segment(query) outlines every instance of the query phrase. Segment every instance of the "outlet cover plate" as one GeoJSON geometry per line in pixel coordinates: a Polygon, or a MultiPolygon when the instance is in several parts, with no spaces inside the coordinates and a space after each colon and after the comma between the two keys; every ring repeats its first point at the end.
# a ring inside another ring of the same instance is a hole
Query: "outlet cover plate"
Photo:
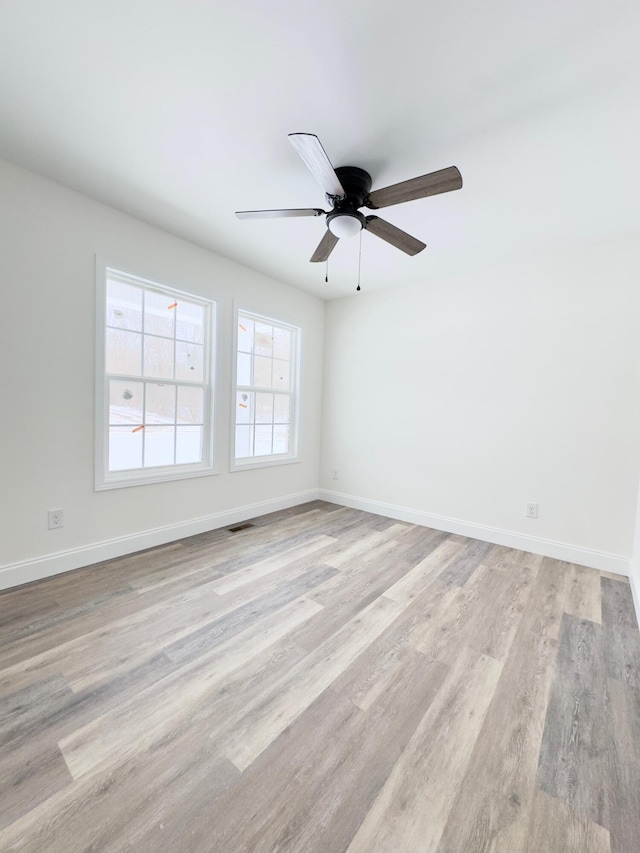
{"type": "Polygon", "coordinates": [[[65,510],[61,509],[48,510],[48,529],[56,529],[60,528],[64,526],[64,511],[65,510]]]}

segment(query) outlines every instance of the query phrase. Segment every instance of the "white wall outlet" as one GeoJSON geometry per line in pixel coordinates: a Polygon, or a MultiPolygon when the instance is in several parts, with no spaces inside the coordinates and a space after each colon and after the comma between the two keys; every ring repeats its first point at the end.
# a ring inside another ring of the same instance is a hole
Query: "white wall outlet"
{"type": "Polygon", "coordinates": [[[525,514],[527,518],[538,518],[538,503],[528,502],[526,505],[526,510],[525,514]]]}
{"type": "Polygon", "coordinates": [[[48,510],[48,529],[55,529],[60,528],[64,526],[64,511],[61,507],[60,509],[48,510]]]}
{"type": "Polygon", "coordinates": [[[333,469],[331,475],[333,480],[338,480],[339,478],[339,472],[337,469],[333,469]]]}

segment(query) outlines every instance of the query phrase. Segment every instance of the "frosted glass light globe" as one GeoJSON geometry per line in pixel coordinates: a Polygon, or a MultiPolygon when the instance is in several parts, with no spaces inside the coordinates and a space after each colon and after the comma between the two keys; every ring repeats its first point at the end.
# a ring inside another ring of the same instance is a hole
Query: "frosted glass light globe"
{"type": "Polygon", "coordinates": [[[349,213],[342,213],[331,218],[328,223],[329,229],[337,238],[342,239],[355,236],[362,230],[362,224],[360,218],[356,215],[349,213]]]}

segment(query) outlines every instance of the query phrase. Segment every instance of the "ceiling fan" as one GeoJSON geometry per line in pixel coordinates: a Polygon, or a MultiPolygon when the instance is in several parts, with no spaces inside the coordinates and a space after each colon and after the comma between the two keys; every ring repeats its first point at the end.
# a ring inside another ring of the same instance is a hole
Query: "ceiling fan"
{"type": "Polygon", "coordinates": [[[239,219],[326,216],[327,231],[311,257],[310,262],[325,262],[340,239],[356,235],[364,229],[410,255],[414,255],[426,248],[426,244],[376,215],[365,215],[359,211],[362,206],[373,210],[462,188],[462,176],[455,166],[443,169],[371,192],[372,179],[368,172],[356,166],[333,167],[318,137],[308,133],[292,133],[287,136],[305,164],[324,191],[327,203],[332,209],[327,211],[317,208],[237,211],[236,215],[239,219]]]}

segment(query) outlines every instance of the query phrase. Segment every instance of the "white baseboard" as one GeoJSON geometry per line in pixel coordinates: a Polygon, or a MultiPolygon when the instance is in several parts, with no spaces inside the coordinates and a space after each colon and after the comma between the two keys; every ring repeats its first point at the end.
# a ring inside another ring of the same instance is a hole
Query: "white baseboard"
{"type": "Polygon", "coordinates": [[[629,575],[631,588],[635,609],[637,621],[640,626],[640,587],[639,583],[640,575],[640,564],[633,564],[632,562],[629,575]]]}
{"type": "Polygon", "coordinates": [[[320,497],[319,490],[308,490],[283,497],[247,505],[201,518],[114,539],[0,567],[0,590],[13,587],[145,549],[241,522],[255,517],[309,502],[320,497]]]}
{"type": "Polygon", "coordinates": [[[135,534],[0,567],[0,590],[10,588],[72,570],[244,521],[257,516],[303,504],[318,499],[380,515],[554,558],[629,577],[639,622],[640,618],[640,569],[636,566],[636,573],[630,572],[630,558],[609,554],[549,540],[517,534],[509,531],[385,503],[320,489],[296,493],[283,497],[244,506],[170,526],[145,531],[135,534]]]}
{"type": "MultiPolygon", "coordinates": [[[[321,489],[319,493],[320,499],[333,503],[397,519],[403,521],[481,540],[585,566],[630,577],[630,558],[588,549],[551,540],[528,536],[501,529],[424,512],[408,508],[361,498],[329,490],[321,489]]],[[[636,607],[640,603],[636,597],[636,607]]]]}

